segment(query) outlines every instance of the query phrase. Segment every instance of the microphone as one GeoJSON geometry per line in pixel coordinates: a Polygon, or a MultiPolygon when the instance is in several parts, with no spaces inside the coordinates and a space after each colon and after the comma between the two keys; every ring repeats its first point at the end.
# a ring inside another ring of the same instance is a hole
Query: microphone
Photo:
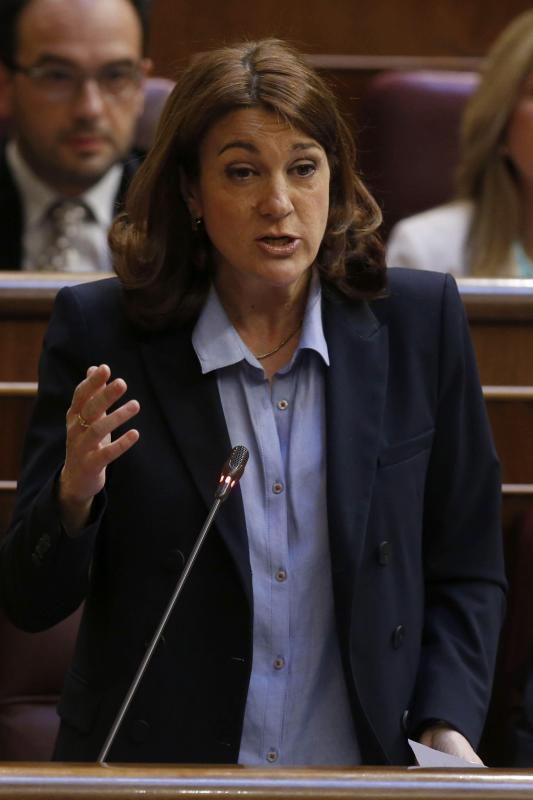
{"type": "Polygon", "coordinates": [[[239,445],[233,448],[222,469],[218,484],[214,495],[215,499],[189,557],[184,567],[174,591],[144,656],[121,706],[116,716],[97,760],[99,764],[104,763],[122,722],[140,683],[178,598],[187,579],[207,534],[214,520],[220,506],[227,498],[242,476],[249,457],[249,452],[246,447],[239,445]]]}
{"type": "Polygon", "coordinates": [[[215,493],[215,498],[220,499],[222,503],[227,497],[241,477],[249,457],[249,452],[246,447],[239,445],[233,448],[229,457],[222,468],[218,486],[215,493]]]}

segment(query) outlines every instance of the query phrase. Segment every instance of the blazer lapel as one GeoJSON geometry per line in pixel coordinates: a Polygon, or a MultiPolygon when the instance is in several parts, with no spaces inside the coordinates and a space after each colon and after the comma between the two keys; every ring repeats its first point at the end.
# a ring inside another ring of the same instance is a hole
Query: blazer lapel
{"type": "MultiPolygon", "coordinates": [[[[202,375],[196,355],[192,346],[190,329],[154,337],[153,341],[145,342],[141,348],[146,371],[154,389],[155,395],[175,440],[180,453],[189,470],[196,488],[205,502],[206,515],[214,500],[214,494],[222,466],[230,454],[231,447],[214,374],[202,375]]],[[[240,488],[236,487],[217,515],[215,524],[236,563],[248,596],[252,595],[247,536],[240,488]]]]}
{"type": "Polygon", "coordinates": [[[337,608],[344,611],[345,618],[339,620],[344,628],[350,621],[351,598],[364,542],[375,474],[386,393],[388,362],[388,339],[386,327],[381,325],[366,302],[361,302],[357,305],[326,301],[324,305],[324,322],[331,365],[327,372],[326,395],[328,514],[333,578],[336,595],[340,591],[342,596],[338,598],[337,608]]]}

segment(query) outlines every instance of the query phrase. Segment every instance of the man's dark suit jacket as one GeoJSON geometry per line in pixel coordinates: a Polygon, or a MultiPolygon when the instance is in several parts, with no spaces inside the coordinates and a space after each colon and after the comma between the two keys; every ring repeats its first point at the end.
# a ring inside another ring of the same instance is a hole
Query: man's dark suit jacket
{"type": "MultiPolygon", "coordinates": [[[[10,169],[6,157],[5,146],[0,146],[0,270],[18,270],[22,268],[23,211],[21,198],[10,169]]],[[[126,191],[139,163],[139,154],[132,153],[131,157],[124,162],[123,175],[115,201],[116,213],[122,210],[126,191]]]]}
{"type": "MultiPolygon", "coordinates": [[[[323,316],[331,363],[326,375],[327,435],[327,503],[338,632],[355,725],[365,763],[408,763],[407,737],[428,720],[446,720],[477,745],[488,702],[504,600],[504,582],[501,550],[499,466],[493,448],[463,309],[453,279],[442,274],[391,270],[389,297],[369,303],[323,298],[323,316]]],[[[40,369],[40,394],[27,441],[17,506],[0,554],[0,599],[14,622],[26,630],[42,630],[68,615],[86,598],[78,643],[59,706],[61,722],[55,757],[62,760],[95,760],[209,509],[220,469],[234,443],[229,441],[214,374],[203,376],[191,344],[191,329],[154,334],[139,334],[126,322],[118,280],[112,279],[60,291],[46,338],[40,369]],[[128,383],[128,396],[140,400],[140,441],[108,470],[106,489],[97,496],[88,528],[75,539],[61,532],[55,489],[65,447],[64,418],[74,388],[90,365],[104,362],[128,383]]],[[[232,763],[237,759],[252,656],[252,583],[241,495],[237,488],[221,510],[109,756],[110,761],[232,763]]]]}

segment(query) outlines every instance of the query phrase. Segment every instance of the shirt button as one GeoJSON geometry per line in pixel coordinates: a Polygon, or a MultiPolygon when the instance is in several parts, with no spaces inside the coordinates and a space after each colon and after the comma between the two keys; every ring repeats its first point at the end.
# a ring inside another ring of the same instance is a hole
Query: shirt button
{"type": "Polygon", "coordinates": [[[283,399],[278,401],[278,408],[283,411],[287,409],[289,404],[287,400],[283,399]]]}
{"type": "Polygon", "coordinates": [[[284,488],[283,484],[280,482],[274,482],[272,486],[272,489],[273,493],[278,494],[282,493],[284,488]]]}
{"type": "Polygon", "coordinates": [[[392,644],[394,648],[397,649],[401,647],[404,641],[406,633],[404,625],[398,625],[394,630],[392,636],[392,644]]]}
{"type": "Polygon", "coordinates": [[[274,749],[270,749],[267,753],[267,757],[266,755],[267,761],[268,761],[272,763],[278,760],[278,752],[274,749]]]}
{"type": "Polygon", "coordinates": [[[274,659],[273,665],[276,670],[280,670],[284,668],[285,665],[285,661],[283,657],[279,656],[274,659]]]}
{"type": "Polygon", "coordinates": [[[280,582],[284,582],[287,578],[287,572],[283,569],[279,568],[281,569],[278,569],[275,575],[277,581],[280,582]]]}
{"type": "Polygon", "coordinates": [[[387,565],[391,561],[392,549],[391,545],[389,541],[382,541],[378,547],[377,554],[377,559],[379,564],[383,566],[387,565]]]}

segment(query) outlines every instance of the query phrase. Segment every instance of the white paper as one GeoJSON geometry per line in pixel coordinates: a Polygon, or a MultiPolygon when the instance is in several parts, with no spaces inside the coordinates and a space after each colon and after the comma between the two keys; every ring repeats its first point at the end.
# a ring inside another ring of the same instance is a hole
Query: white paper
{"type": "Polygon", "coordinates": [[[442,767],[471,768],[484,767],[484,765],[471,762],[456,756],[442,752],[422,744],[413,740],[408,739],[408,742],[415,756],[417,762],[420,767],[442,767]]]}

